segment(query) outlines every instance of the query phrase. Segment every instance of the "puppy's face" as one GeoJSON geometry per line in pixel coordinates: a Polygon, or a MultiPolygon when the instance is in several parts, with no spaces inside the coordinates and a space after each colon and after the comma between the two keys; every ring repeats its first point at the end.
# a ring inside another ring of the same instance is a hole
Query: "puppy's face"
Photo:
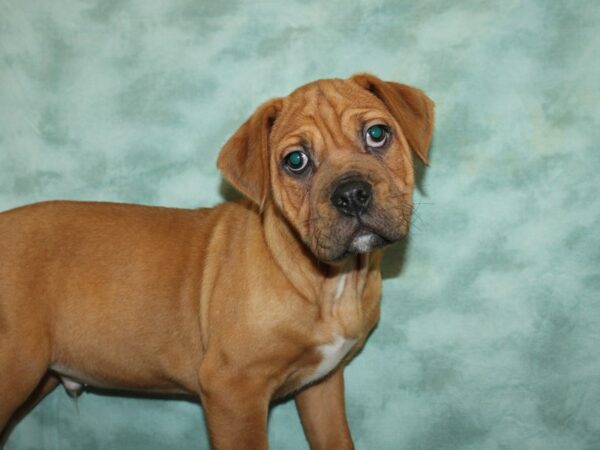
{"type": "MultiPolygon", "coordinates": [[[[412,207],[412,194],[414,183],[411,152],[411,137],[421,133],[426,142],[418,154],[425,160],[431,134],[432,104],[421,92],[407,86],[387,83],[367,74],[345,80],[320,80],[301,87],[289,96],[266,103],[257,112],[262,135],[248,136],[248,157],[252,152],[252,145],[265,147],[262,163],[246,170],[263,170],[263,181],[254,182],[257,203],[273,201],[303,241],[320,260],[328,262],[338,260],[352,254],[364,253],[398,240],[408,232],[412,207]],[[415,114],[412,104],[418,99],[424,109],[415,114]],[[401,90],[406,90],[416,98],[406,99],[401,90]],[[419,119],[428,123],[418,123],[419,119]]],[[[240,155],[238,151],[236,164],[240,165],[240,155]]],[[[219,163],[223,171],[222,154],[219,163]]]]}

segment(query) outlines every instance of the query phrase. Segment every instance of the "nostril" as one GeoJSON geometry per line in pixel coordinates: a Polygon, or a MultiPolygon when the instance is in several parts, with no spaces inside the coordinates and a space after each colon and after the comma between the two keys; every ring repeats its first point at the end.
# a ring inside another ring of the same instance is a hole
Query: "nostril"
{"type": "Polygon", "coordinates": [[[335,200],[335,205],[339,207],[347,207],[349,204],[348,198],[341,196],[335,200]]]}
{"type": "Polygon", "coordinates": [[[359,189],[356,193],[356,198],[358,202],[362,205],[365,205],[370,199],[370,195],[366,190],[359,189]]]}

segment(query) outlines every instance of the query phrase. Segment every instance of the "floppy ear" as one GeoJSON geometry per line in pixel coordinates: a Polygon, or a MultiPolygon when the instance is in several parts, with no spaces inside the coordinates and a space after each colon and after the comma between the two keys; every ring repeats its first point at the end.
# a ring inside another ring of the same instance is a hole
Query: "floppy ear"
{"type": "Polygon", "coordinates": [[[351,80],[376,95],[385,105],[400,125],[410,147],[424,163],[428,166],[428,155],[433,131],[434,115],[434,103],[423,91],[400,83],[383,81],[371,74],[364,73],[352,76],[351,80]]]}
{"type": "Polygon", "coordinates": [[[269,186],[269,134],[276,116],[281,108],[281,99],[274,99],[262,104],[253,114],[234,134],[225,144],[221,150],[216,164],[226,180],[232,184],[236,189],[259,205],[262,210],[267,197],[269,186]]]}

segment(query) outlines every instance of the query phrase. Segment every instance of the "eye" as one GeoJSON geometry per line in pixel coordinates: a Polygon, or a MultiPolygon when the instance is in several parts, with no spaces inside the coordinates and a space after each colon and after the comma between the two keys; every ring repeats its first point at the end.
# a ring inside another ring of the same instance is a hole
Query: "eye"
{"type": "Polygon", "coordinates": [[[371,148],[380,148],[384,146],[387,142],[389,138],[390,134],[390,130],[386,125],[380,124],[376,124],[367,128],[365,134],[365,141],[367,146],[371,148]]]}
{"type": "Polygon", "coordinates": [[[308,166],[309,162],[309,157],[304,151],[300,150],[294,150],[289,153],[284,157],[283,161],[286,168],[291,172],[295,174],[299,174],[305,171],[308,166]]]}

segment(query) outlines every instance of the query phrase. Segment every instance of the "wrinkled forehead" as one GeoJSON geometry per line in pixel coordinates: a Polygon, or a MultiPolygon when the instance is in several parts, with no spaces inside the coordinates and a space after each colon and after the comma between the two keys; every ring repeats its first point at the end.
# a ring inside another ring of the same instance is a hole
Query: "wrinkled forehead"
{"type": "Polygon", "coordinates": [[[343,145],[343,140],[352,139],[357,131],[357,122],[373,120],[388,117],[387,111],[383,103],[376,97],[366,90],[351,81],[335,79],[317,81],[301,87],[287,97],[283,99],[283,107],[275,122],[272,132],[272,138],[282,147],[297,144],[303,141],[328,140],[338,145],[343,145]]]}

